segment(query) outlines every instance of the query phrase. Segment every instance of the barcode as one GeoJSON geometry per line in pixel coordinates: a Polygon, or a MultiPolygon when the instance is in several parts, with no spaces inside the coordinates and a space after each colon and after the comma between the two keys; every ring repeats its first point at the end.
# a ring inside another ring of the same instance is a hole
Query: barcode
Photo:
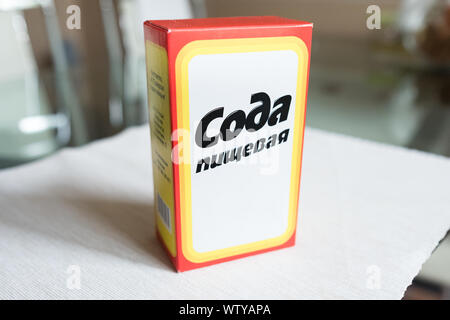
{"type": "Polygon", "coordinates": [[[169,232],[171,232],[170,213],[170,209],[162,199],[160,195],[158,193],[157,202],[157,206],[159,215],[165,226],[169,232]]]}

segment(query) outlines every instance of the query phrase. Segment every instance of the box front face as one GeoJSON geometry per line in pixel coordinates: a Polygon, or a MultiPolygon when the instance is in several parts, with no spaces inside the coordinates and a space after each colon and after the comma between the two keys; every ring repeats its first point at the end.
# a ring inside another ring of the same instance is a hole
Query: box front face
{"type": "Polygon", "coordinates": [[[200,263],[252,252],[280,245],[289,240],[295,231],[298,201],[299,181],[305,109],[305,97],[309,60],[308,51],[303,41],[296,37],[200,40],[189,43],[179,53],[176,60],[176,78],[177,118],[179,133],[183,134],[183,161],[179,165],[180,190],[181,238],[183,256],[191,262],[200,263]]]}

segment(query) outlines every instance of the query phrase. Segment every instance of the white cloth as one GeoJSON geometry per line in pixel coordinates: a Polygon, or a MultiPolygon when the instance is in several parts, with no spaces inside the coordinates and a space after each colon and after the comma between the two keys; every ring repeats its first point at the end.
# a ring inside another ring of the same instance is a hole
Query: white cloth
{"type": "Polygon", "coordinates": [[[450,160],[446,158],[310,129],[306,133],[302,176],[297,245],[293,247],[183,273],[176,273],[155,235],[149,133],[147,127],[130,129],[116,137],[75,149],[66,149],[52,157],[32,164],[0,172],[0,298],[93,298],[242,299],[290,298],[399,299],[450,226],[450,160]]]}

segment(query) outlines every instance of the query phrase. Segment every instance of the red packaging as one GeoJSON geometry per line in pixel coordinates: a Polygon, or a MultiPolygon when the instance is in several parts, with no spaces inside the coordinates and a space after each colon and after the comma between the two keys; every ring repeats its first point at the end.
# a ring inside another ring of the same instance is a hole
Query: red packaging
{"type": "Polygon", "coordinates": [[[155,198],[155,214],[158,235],[179,272],[295,245],[295,241],[308,81],[312,23],[270,16],[148,21],[144,24],[147,55],[147,73],[155,198]]]}

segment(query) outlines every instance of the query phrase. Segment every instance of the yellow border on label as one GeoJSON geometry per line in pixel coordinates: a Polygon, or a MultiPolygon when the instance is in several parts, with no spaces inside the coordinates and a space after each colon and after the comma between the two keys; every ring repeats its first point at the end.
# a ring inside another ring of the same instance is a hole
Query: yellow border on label
{"type": "Polygon", "coordinates": [[[192,41],[181,49],[176,59],[176,93],[178,129],[189,132],[189,90],[188,67],[192,58],[198,55],[271,51],[283,51],[290,50],[295,52],[298,57],[298,74],[297,78],[292,160],[289,203],[288,228],[283,234],[277,237],[231,247],[205,252],[198,252],[193,248],[192,225],[190,140],[183,142],[181,136],[178,143],[183,143],[183,162],[179,162],[179,175],[181,227],[181,245],[184,256],[190,261],[196,263],[206,262],[265,249],[283,244],[293,235],[296,225],[302,145],[302,132],[304,127],[307,75],[309,60],[309,54],[306,45],[300,38],[292,36],[284,37],[249,38],[233,39],[203,40],[192,41]]]}

